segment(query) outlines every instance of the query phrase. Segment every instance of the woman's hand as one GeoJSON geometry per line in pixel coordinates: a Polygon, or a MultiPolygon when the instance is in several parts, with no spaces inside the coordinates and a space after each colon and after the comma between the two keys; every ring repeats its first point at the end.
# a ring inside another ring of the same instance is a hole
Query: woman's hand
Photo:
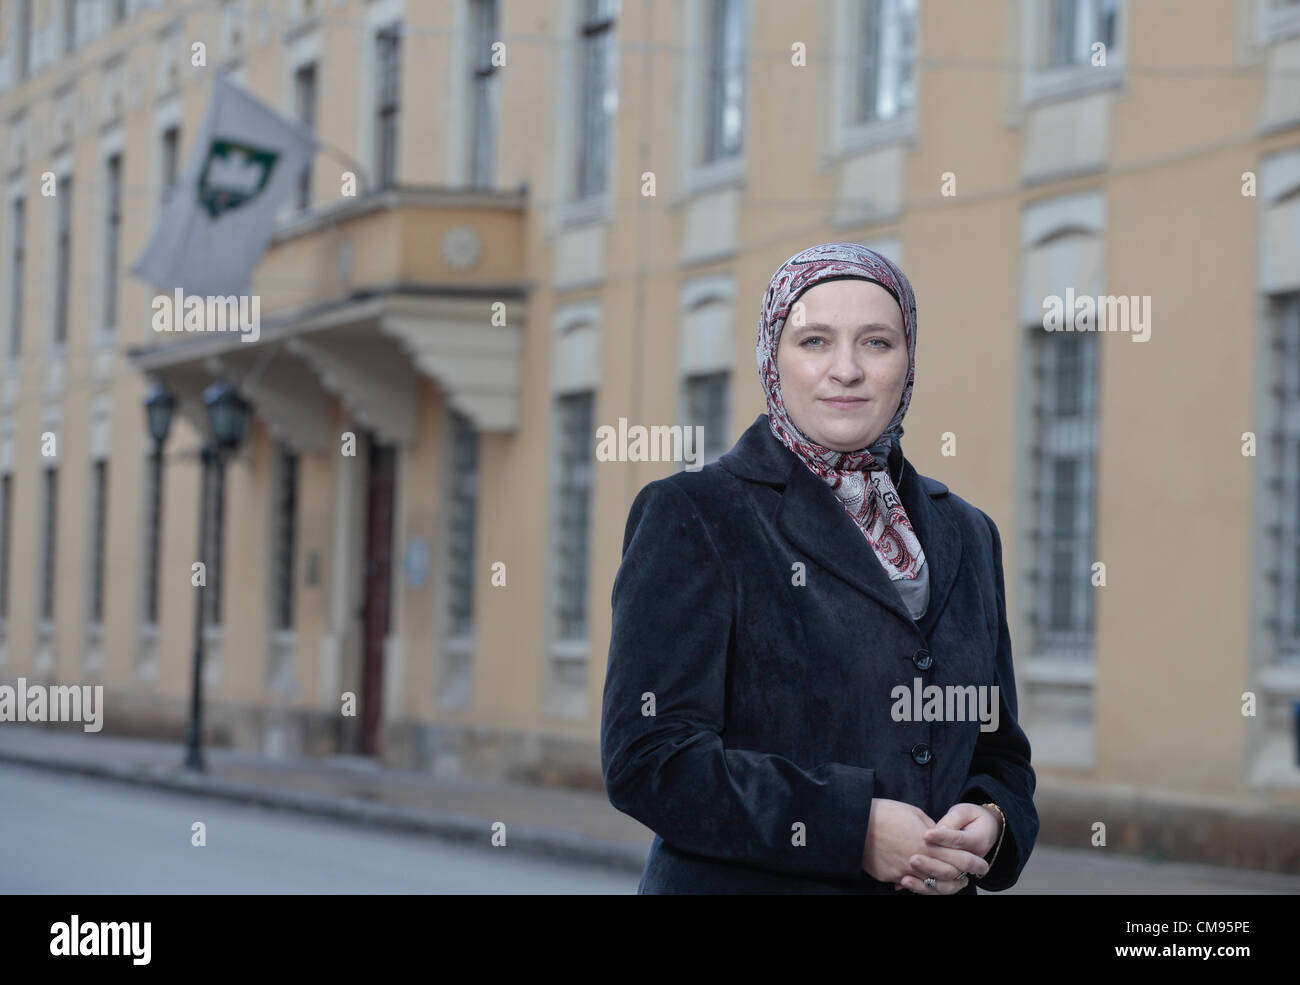
{"type": "MultiPolygon", "coordinates": [[[[967,872],[982,874],[987,871],[987,863],[962,849],[928,845],[925,838],[926,832],[936,830],[936,824],[922,810],[908,803],[882,798],[872,798],[863,856],[863,869],[873,878],[883,882],[890,882],[899,888],[914,888],[903,881],[912,877],[915,886],[923,888],[922,879],[932,874],[941,879],[936,888],[946,892],[954,892],[966,885],[966,880],[958,877],[967,872]],[[937,870],[933,872],[917,867],[914,860],[937,870]]],[[[951,810],[944,820],[953,820],[951,810]]]]}
{"type": "MultiPolygon", "coordinates": [[[[953,831],[942,826],[971,821],[965,814],[955,814],[958,808],[973,807],[976,812],[991,813],[975,805],[955,805],[938,825],[917,807],[903,802],[875,797],[871,805],[863,857],[863,869],[875,880],[892,883],[898,888],[933,894],[954,893],[968,883],[963,873],[986,874],[989,863],[965,849],[965,843],[949,847],[942,843],[930,844],[926,833],[960,835],[964,840],[980,836],[979,832],[953,831]],[[923,881],[929,875],[939,880],[933,889],[926,887],[923,881]]],[[[993,839],[997,837],[997,822],[994,818],[993,839]]]]}
{"type": "Polygon", "coordinates": [[[1001,821],[994,812],[982,806],[968,803],[959,803],[954,805],[937,824],[922,834],[926,847],[922,853],[913,856],[908,860],[912,870],[921,874],[919,879],[915,874],[906,876],[898,883],[903,887],[922,894],[941,894],[962,888],[967,882],[962,873],[988,874],[989,864],[984,858],[997,842],[1000,835],[1001,821]],[[942,859],[942,853],[956,851],[979,857],[981,868],[969,866],[959,869],[942,859]],[[934,888],[926,887],[923,880],[928,875],[938,880],[934,888]]]}

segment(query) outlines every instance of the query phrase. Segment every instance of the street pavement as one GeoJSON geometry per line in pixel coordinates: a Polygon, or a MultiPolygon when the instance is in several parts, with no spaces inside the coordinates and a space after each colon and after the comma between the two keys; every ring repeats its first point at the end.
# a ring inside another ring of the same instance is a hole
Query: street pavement
{"type": "Polygon", "coordinates": [[[0,765],[0,785],[7,806],[0,813],[0,894],[475,894],[632,894],[638,877],[627,871],[548,860],[510,846],[508,835],[504,847],[470,846],[432,837],[267,809],[237,802],[147,788],[23,766],[0,765]],[[205,845],[193,845],[193,824],[202,822],[205,845]]]}
{"type": "MultiPolygon", "coordinates": [[[[207,774],[183,771],[181,744],[6,723],[0,732],[0,893],[465,893],[634,894],[652,832],[611,806],[603,793],[444,778],[385,768],[351,756],[328,759],[273,759],[237,750],[209,749],[207,774]],[[193,822],[203,822],[207,845],[191,845],[193,822]]],[[[1149,861],[1110,850],[1064,849],[1040,843],[1012,894],[1300,894],[1300,877],[1204,865],[1149,861]]]]}

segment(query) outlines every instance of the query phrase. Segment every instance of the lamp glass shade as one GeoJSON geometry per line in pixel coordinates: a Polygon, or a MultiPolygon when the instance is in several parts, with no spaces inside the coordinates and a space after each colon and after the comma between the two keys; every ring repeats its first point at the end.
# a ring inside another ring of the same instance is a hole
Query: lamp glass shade
{"type": "Polygon", "coordinates": [[[147,426],[150,434],[156,445],[160,447],[164,444],[169,433],[176,402],[175,398],[162,383],[154,383],[149,389],[144,402],[147,426]]]}
{"type": "Polygon", "coordinates": [[[204,390],[204,397],[212,439],[219,446],[233,451],[241,445],[245,436],[251,407],[228,382],[218,381],[204,390]]]}

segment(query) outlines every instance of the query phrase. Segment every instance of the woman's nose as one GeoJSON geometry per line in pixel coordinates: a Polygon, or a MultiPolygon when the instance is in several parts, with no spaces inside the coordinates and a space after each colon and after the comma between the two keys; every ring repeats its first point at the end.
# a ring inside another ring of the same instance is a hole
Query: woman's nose
{"type": "Polygon", "coordinates": [[[856,383],[863,377],[864,373],[856,352],[852,346],[839,346],[835,351],[831,369],[831,377],[843,385],[851,385],[856,383]]]}

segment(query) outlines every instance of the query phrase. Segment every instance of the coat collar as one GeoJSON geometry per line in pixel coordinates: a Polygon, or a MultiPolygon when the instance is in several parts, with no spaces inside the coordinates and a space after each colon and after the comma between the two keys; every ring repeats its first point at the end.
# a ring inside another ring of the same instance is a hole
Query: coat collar
{"type": "MultiPolygon", "coordinates": [[[[792,544],[860,591],[879,602],[911,625],[914,621],[904,601],[854,522],[836,499],[831,488],[773,435],[766,414],[760,414],[731,450],[720,457],[718,465],[744,480],[770,485],[783,494],[776,518],[779,529],[792,544]]],[[[939,501],[948,494],[948,487],[939,481],[919,475],[895,445],[902,471],[898,491],[924,552],[930,580],[930,600],[925,614],[916,624],[926,633],[943,609],[957,575],[962,555],[962,531],[939,501]]],[[[895,455],[891,455],[891,476],[898,476],[895,455]]]]}

